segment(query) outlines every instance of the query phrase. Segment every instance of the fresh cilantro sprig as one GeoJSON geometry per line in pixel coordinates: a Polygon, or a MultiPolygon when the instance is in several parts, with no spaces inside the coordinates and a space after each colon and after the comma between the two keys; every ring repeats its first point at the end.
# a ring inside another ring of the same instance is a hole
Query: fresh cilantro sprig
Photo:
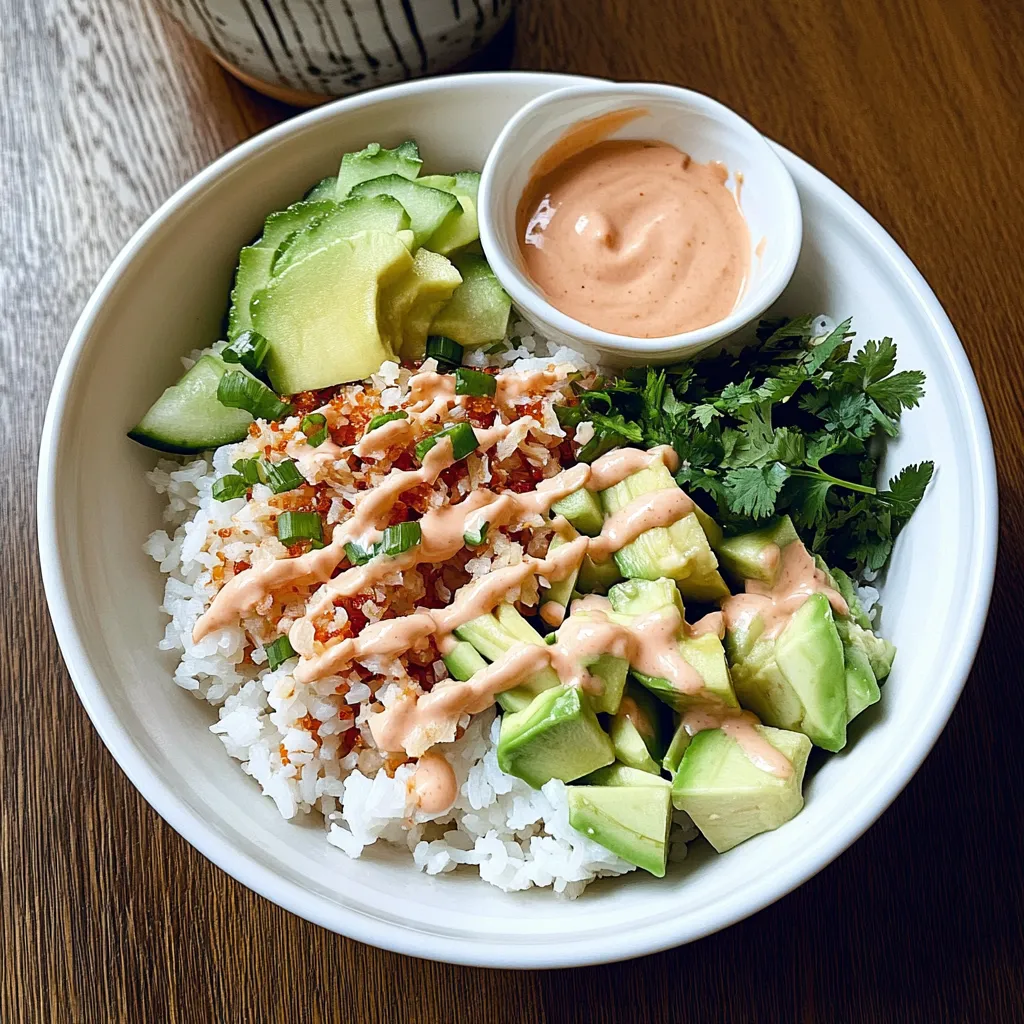
{"type": "Polygon", "coordinates": [[[917,406],[924,393],[924,374],[916,370],[896,371],[897,349],[891,338],[869,341],[851,357],[852,332],[850,319],[823,334],[811,317],[760,323],[753,343],[738,353],[730,352],[664,370],[637,368],[616,379],[598,381],[592,389],[578,391],[578,404],[558,411],[564,427],[590,419],[596,432],[578,456],[586,462],[621,444],[673,445],[682,463],[676,479],[731,533],[744,530],[775,515],[789,513],[808,546],[830,563],[862,577],[885,567],[896,536],[920,503],[934,470],[931,461],[906,467],[881,490],[877,479],[886,439],[898,436],[901,413],[917,406]]]}

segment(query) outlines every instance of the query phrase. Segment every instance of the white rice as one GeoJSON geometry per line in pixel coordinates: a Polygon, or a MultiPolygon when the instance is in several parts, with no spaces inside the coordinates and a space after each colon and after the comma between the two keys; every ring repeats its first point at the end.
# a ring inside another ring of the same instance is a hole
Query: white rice
{"type": "MultiPolygon", "coordinates": [[[[166,528],[151,534],[144,549],[168,575],[162,608],[170,618],[158,647],[179,654],[174,682],[217,708],[218,721],[209,728],[287,820],[312,814],[323,819],[328,843],[354,858],[379,840],[409,848],[414,866],[431,875],[473,869],[484,880],[510,893],[539,885],[574,898],[595,878],[626,873],[635,868],[569,826],[565,784],[553,779],[540,792],[499,770],[496,759],[497,719],[493,711],[474,716],[458,741],[439,747],[456,771],[460,791],[453,809],[432,819],[410,811],[409,790],[412,767],[404,764],[388,774],[377,751],[365,749],[341,755],[341,734],[366,724],[371,688],[360,682],[339,693],[337,676],[300,685],[284,665],[271,672],[261,646],[246,655],[246,632],[260,636],[258,616],[216,631],[194,644],[192,629],[216,590],[211,575],[219,562],[245,558],[255,542],[273,548],[274,532],[259,516],[259,503],[270,495],[257,485],[248,508],[244,498],[218,503],[210,492],[215,478],[229,471],[236,446],[228,446],[186,463],[163,459],[149,475],[150,483],[167,498],[166,528]],[[241,519],[248,543],[234,551],[241,519]],[[355,719],[338,713],[344,704],[358,708],[355,719]],[[307,724],[312,717],[318,724],[315,737],[307,724]]],[[[587,361],[573,349],[548,347],[524,322],[513,322],[503,352],[470,352],[466,362],[531,370],[562,362],[584,370],[587,361]]],[[[683,813],[675,814],[670,859],[679,860],[697,831],[683,813]]],[[[504,557],[517,561],[523,553],[513,541],[504,557]]],[[[380,381],[380,388],[392,388],[398,376],[380,381]]],[[[478,572],[487,573],[491,563],[483,559],[478,572]]],[[[385,683],[375,699],[387,699],[385,683]]]]}

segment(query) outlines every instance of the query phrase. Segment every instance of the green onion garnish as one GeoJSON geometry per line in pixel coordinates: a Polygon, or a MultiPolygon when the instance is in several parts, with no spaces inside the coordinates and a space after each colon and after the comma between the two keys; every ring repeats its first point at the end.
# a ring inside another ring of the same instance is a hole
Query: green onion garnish
{"type": "Polygon", "coordinates": [[[453,456],[456,461],[463,459],[477,449],[479,441],[472,427],[467,423],[460,423],[445,429],[418,442],[415,448],[415,454],[421,463],[428,452],[441,440],[446,437],[451,440],[453,456]]]}
{"type": "Polygon", "coordinates": [[[228,474],[214,481],[212,488],[212,496],[219,501],[226,501],[245,496],[248,486],[244,477],[237,474],[228,474]]]}
{"type": "Polygon", "coordinates": [[[315,448],[321,445],[328,438],[327,419],[322,413],[312,413],[303,417],[300,427],[306,438],[308,444],[315,448]]]}
{"type": "Polygon", "coordinates": [[[287,635],[283,635],[264,647],[267,656],[270,669],[274,670],[291,658],[296,657],[296,653],[291,644],[287,635]]]}
{"type": "Polygon", "coordinates": [[[468,531],[464,533],[463,538],[466,545],[472,547],[476,547],[482,545],[485,541],[489,527],[489,523],[485,521],[475,530],[468,531]]]}
{"type": "Polygon", "coordinates": [[[554,645],[557,641],[557,633],[553,632],[544,637],[544,642],[548,645],[554,645]]]}
{"type": "Polygon", "coordinates": [[[376,552],[373,548],[367,550],[352,542],[345,543],[345,550],[348,560],[352,565],[359,566],[367,563],[373,558],[376,552]]]}
{"type": "Polygon", "coordinates": [[[408,418],[408,413],[403,410],[389,412],[380,414],[372,418],[368,423],[365,434],[367,434],[389,422],[408,418]]]}
{"type": "Polygon", "coordinates": [[[426,358],[434,358],[442,367],[447,365],[453,368],[461,365],[463,357],[463,347],[451,338],[443,335],[431,335],[426,340],[426,358]]]}
{"type": "Polygon", "coordinates": [[[293,490],[306,482],[293,459],[288,459],[276,464],[265,462],[264,466],[268,484],[275,494],[278,494],[293,490]]]}
{"type": "Polygon", "coordinates": [[[244,409],[257,419],[278,420],[290,415],[294,409],[289,403],[283,402],[262,382],[240,370],[233,370],[224,374],[219,381],[217,395],[221,404],[227,407],[244,409]]]}
{"type": "Polygon", "coordinates": [[[388,526],[384,531],[381,539],[376,546],[376,551],[390,557],[394,557],[403,553],[412,547],[420,543],[422,534],[420,522],[404,522],[399,524],[388,526]]]}
{"type": "Polygon", "coordinates": [[[269,342],[263,335],[253,330],[246,330],[221,352],[221,357],[225,362],[234,363],[239,363],[252,374],[257,374],[269,350],[269,342]]]}
{"type": "Polygon", "coordinates": [[[310,540],[316,545],[322,545],[322,523],[319,515],[314,512],[298,512],[288,511],[281,514],[277,520],[277,528],[278,538],[284,546],[289,546],[301,540],[310,540]]]}
{"type": "Polygon", "coordinates": [[[492,375],[460,366],[455,371],[456,384],[455,391],[456,395],[463,395],[477,397],[493,397],[496,392],[496,378],[492,375]]]}
{"type": "MultiPolygon", "coordinates": [[[[495,354],[502,351],[506,348],[506,343],[504,339],[493,344],[484,350],[486,354],[495,354]]],[[[517,338],[512,340],[518,341],[517,338]]]]}
{"type": "Polygon", "coordinates": [[[236,460],[232,467],[242,476],[248,486],[252,486],[258,483],[267,483],[267,477],[262,459],[258,457],[236,460]]]}

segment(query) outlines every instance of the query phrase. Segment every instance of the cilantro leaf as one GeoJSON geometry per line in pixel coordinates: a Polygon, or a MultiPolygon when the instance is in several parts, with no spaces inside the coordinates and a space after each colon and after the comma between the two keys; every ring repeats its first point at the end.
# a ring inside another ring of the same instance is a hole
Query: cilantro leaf
{"type": "Polygon", "coordinates": [[[725,475],[723,485],[730,509],[737,514],[759,519],[766,518],[774,513],[778,495],[789,474],[788,468],[777,461],[765,466],[752,466],[728,471],[725,475]]]}
{"type": "Polygon", "coordinates": [[[606,433],[617,434],[631,441],[638,442],[643,441],[643,431],[638,424],[626,421],[623,415],[619,413],[610,416],[601,413],[593,412],[588,415],[595,427],[606,433]]]}
{"type": "Polygon", "coordinates": [[[893,514],[902,519],[909,518],[921,502],[934,471],[934,464],[930,461],[907,466],[895,477],[890,481],[887,490],[879,492],[878,498],[887,502],[891,506],[893,514]]]}
{"type": "Polygon", "coordinates": [[[885,412],[897,417],[902,409],[909,409],[917,406],[924,392],[923,387],[925,376],[923,372],[915,370],[906,370],[891,375],[867,386],[866,392],[885,412]]]}
{"type": "Polygon", "coordinates": [[[854,365],[861,370],[863,374],[864,385],[868,386],[885,378],[895,370],[897,351],[896,347],[891,338],[887,337],[881,341],[869,340],[864,347],[854,357],[854,365]]]}

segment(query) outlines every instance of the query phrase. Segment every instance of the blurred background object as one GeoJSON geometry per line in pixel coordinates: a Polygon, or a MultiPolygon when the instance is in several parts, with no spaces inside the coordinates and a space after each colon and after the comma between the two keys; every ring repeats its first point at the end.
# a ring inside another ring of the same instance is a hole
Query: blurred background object
{"type": "Polygon", "coordinates": [[[285,103],[310,106],[330,98],[405,79],[446,71],[465,61],[486,45],[510,17],[514,0],[158,0],[162,7],[210,51],[223,66],[247,85],[285,103]]]}

